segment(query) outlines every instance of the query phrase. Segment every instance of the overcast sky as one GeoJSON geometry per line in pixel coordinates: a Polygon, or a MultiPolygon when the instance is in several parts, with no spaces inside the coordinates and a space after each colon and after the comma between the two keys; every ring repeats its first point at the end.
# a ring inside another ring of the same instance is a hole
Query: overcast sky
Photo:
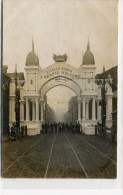
{"type": "MultiPolygon", "coordinates": [[[[13,72],[15,68],[15,64],[17,63],[18,71],[19,72],[24,70],[26,59],[27,54],[32,50],[32,36],[33,36],[34,43],[36,55],[38,53],[41,68],[44,68],[54,63],[53,58],[52,60],[53,53],[58,54],[62,54],[67,53],[68,57],[67,63],[76,67],[78,69],[82,62],[82,54],[86,51],[88,38],[89,36],[91,50],[93,53],[95,58],[95,62],[97,67],[96,72],[102,72],[103,64],[108,69],[118,64],[117,55],[117,49],[118,21],[117,23],[118,15],[118,0],[4,0],[3,13],[3,64],[8,65],[8,72],[13,72]]],[[[74,93],[66,88],[65,87],[57,88],[59,87],[53,89],[47,93],[48,97],[48,103],[57,111],[64,107],[67,111],[67,104],[62,105],[58,104],[59,101],[63,102],[63,100],[67,102],[74,93]],[[54,99],[54,94],[59,94],[55,99],[57,101],[53,101],[54,99]],[[61,91],[64,91],[64,95],[61,95],[61,91]]]]}
{"type": "Polygon", "coordinates": [[[35,52],[38,53],[41,67],[44,68],[50,65],[54,62],[52,58],[53,53],[60,54],[67,53],[68,57],[68,63],[78,68],[82,62],[82,55],[86,50],[88,38],[89,35],[91,50],[95,56],[95,60],[97,67],[97,72],[103,71],[102,70],[103,65],[105,65],[107,69],[117,65],[117,36],[118,32],[117,29],[117,25],[118,5],[117,0],[20,0],[4,0],[3,15],[3,63],[9,66],[9,71],[13,71],[15,67],[16,62],[18,66],[18,71],[23,71],[25,66],[26,56],[31,51],[32,47],[32,34],[34,40],[35,48],[35,52]]]}

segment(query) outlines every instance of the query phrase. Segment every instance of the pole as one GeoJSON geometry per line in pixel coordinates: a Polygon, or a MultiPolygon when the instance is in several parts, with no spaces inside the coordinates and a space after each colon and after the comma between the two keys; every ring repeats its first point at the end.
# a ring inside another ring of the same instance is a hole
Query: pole
{"type": "MultiPolygon", "coordinates": [[[[106,100],[105,87],[106,82],[105,79],[105,75],[103,80],[102,87],[102,129],[103,127],[104,138],[106,135],[106,131],[105,133],[106,129],[106,100]]],[[[103,74],[105,72],[105,68],[103,66],[103,74]]]]}
{"type": "Polygon", "coordinates": [[[20,105],[19,101],[20,97],[19,99],[19,92],[17,88],[17,63],[15,66],[15,114],[16,126],[19,127],[20,125],[20,119],[19,114],[20,116],[19,111],[20,113],[19,103],[20,105]]]}

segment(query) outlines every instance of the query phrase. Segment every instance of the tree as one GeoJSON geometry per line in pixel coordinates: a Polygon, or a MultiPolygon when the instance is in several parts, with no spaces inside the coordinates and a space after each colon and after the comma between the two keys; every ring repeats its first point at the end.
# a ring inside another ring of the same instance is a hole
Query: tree
{"type": "Polygon", "coordinates": [[[77,96],[73,96],[73,98],[72,96],[68,104],[68,111],[64,114],[64,118],[66,122],[69,121],[67,122],[72,122],[73,120],[73,122],[77,120],[78,111],[77,100],[77,96]]]}
{"type": "Polygon", "coordinates": [[[44,116],[45,114],[44,118],[46,123],[49,122],[55,121],[56,120],[56,116],[54,110],[47,104],[46,104],[45,108],[45,112],[44,116]]]}

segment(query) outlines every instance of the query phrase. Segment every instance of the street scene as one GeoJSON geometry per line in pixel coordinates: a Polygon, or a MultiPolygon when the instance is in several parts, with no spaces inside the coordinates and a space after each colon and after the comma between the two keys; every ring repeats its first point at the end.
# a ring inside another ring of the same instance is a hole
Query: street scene
{"type": "Polygon", "coordinates": [[[75,133],[74,134],[70,133],[58,133],[48,133],[32,137],[24,137],[23,140],[19,140],[15,142],[9,142],[9,144],[4,143],[3,148],[4,152],[3,153],[3,172],[2,176],[6,178],[112,178],[116,178],[116,143],[112,143],[110,139],[103,139],[98,136],[88,136],[83,134],[75,133]]]}
{"type": "Polygon", "coordinates": [[[57,0],[55,1],[31,0],[13,1],[5,0],[3,3],[3,54],[2,77],[2,155],[1,176],[4,178],[89,178],[117,179],[117,136],[118,132],[117,121],[117,93],[118,86],[117,82],[118,62],[117,50],[118,30],[117,22],[118,14],[118,4],[117,0],[106,1],[100,0],[99,2],[90,0],[86,1],[72,1],[57,0]]]}

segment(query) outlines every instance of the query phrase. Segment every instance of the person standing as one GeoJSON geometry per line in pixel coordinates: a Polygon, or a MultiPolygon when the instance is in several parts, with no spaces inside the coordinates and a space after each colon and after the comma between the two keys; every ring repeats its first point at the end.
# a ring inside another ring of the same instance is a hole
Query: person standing
{"type": "Polygon", "coordinates": [[[55,133],[57,133],[57,125],[56,121],[54,125],[55,127],[55,133]]]}
{"type": "Polygon", "coordinates": [[[16,139],[16,133],[15,128],[16,130],[15,125],[13,122],[11,129],[11,135],[10,139],[13,141],[17,140],[16,139]]]}
{"type": "Polygon", "coordinates": [[[27,136],[27,124],[25,127],[25,136],[27,136]]]}
{"type": "Polygon", "coordinates": [[[98,122],[95,126],[95,135],[97,135],[98,129],[98,122]]]}
{"type": "Polygon", "coordinates": [[[53,133],[53,128],[54,126],[52,121],[51,126],[51,133],[53,133]]]}
{"type": "Polygon", "coordinates": [[[21,135],[23,139],[24,133],[24,126],[21,126],[21,135]]]}
{"type": "Polygon", "coordinates": [[[60,122],[59,125],[59,133],[61,133],[62,126],[60,122]]]}
{"type": "Polygon", "coordinates": [[[111,136],[112,142],[115,142],[115,138],[116,130],[114,123],[111,128],[111,136]]]}

